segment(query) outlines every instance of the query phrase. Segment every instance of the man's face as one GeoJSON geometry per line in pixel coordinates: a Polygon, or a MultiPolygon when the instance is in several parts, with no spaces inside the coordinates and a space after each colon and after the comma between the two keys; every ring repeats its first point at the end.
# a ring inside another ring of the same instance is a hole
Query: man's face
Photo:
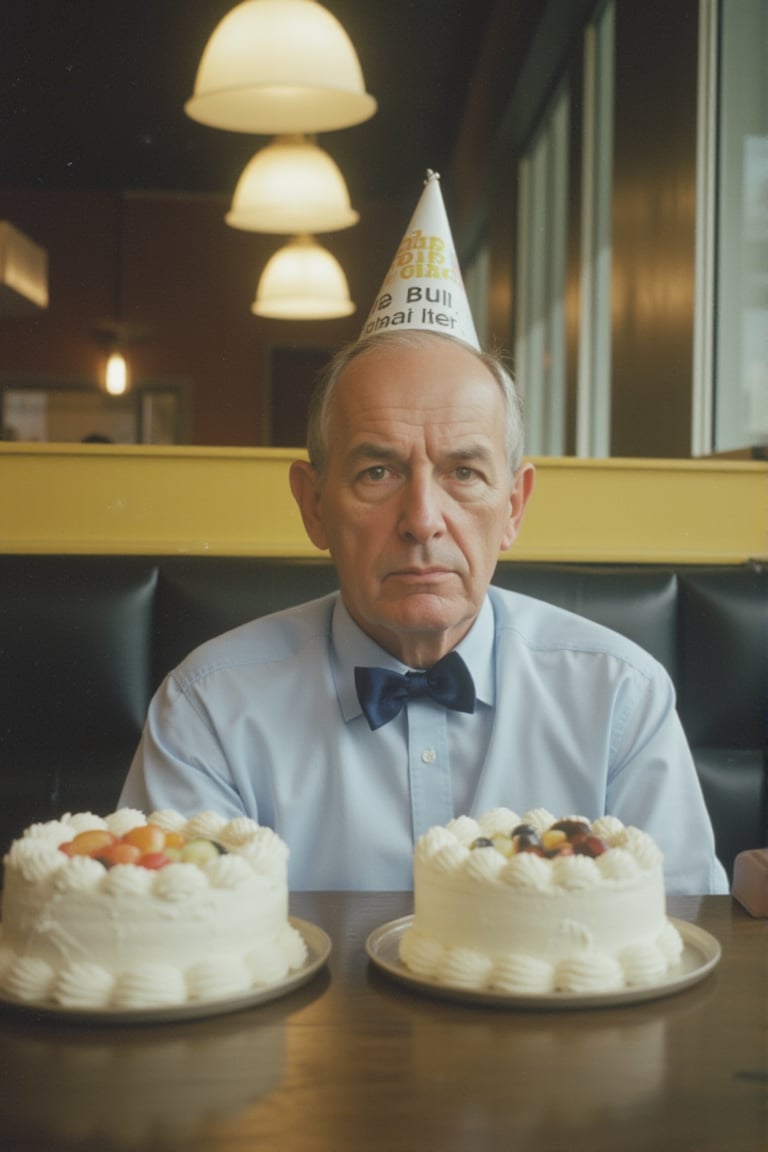
{"type": "Polygon", "coordinates": [[[326,472],[320,482],[305,464],[305,489],[310,507],[297,495],[311,539],[319,548],[328,548],[337,567],[343,600],[357,624],[383,647],[411,666],[426,668],[454,647],[470,628],[482,603],[500,551],[512,545],[532,482],[532,467],[526,466],[511,478],[505,454],[505,408],[501,389],[491,374],[468,350],[450,341],[433,337],[414,347],[378,347],[353,359],[340,377],[331,403],[329,449],[326,472]]]}

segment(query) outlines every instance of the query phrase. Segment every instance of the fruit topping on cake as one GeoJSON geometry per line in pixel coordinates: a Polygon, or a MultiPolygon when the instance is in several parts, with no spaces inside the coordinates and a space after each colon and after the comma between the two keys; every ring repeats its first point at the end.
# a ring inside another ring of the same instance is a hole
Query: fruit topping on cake
{"type": "Polygon", "coordinates": [[[492,848],[509,858],[520,853],[527,853],[550,859],[561,856],[580,855],[595,858],[607,851],[608,845],[605,840],[593,834],[588,822],[578,819],[560,819],[539,833],[530,823],[522,823],[515,826],[507,833],[499,832],[490,837],[480,836],[471,842],[470,850],[492,848]]]}
{"type": "Polygon", "coordinates": [[[187,839],[177,830],[166,830],[151,822],[133,828],[120,836],[106,829],[89,829],[78,833],[70,840],[59,845],[60,850],[69,857],[85,856],[100,862],[106,869],[119,864],[132,864],[151,870],[158,870],[173,862],[189,863],[203,868],[212,860],[226,852],[226,848],[216,841],[201,837],[187,839]]]}

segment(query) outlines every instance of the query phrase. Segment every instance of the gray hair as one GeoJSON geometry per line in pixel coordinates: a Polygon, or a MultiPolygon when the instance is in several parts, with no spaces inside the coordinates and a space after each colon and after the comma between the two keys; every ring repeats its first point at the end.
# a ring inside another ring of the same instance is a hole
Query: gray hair
{"type": "MultiPolygon", "coordinates": [[[[406,330],[401,332],[390,331],[352,342],[341,348],[330,361],[320,376],[310,402],[308,415],[307,448],[310,461],[321,477],[326,469],[330,434],[330,413],[332,396],[342,372],[356,358],[371,350],[382,346],[408,348],[416,347],[426,339],[455,340],[452,336],[420,330],[406,330]]],[[[522,403],[512,377],[499,356],[488,352],[479,352],[464,343],[460,344],[476,357],[489,371],[501,389],[506,413],[505,446],[510,475],[514,476],[522,461],[524,449],[524,431],[522,403]]]]}

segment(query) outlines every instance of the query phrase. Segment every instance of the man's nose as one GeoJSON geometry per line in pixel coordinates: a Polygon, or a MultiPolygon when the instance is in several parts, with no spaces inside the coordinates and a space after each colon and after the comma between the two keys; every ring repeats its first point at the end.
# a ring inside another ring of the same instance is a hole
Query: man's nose
{"type": "Polygon", "coordinates": [[[404,486],[401,495],[401,504],[399,524],[400,532],[407,537],[422,542],[442,533],[445,528],[442,505],[442,494],[439,487],[431,477],[421,476],[412,476],[404,486]]]}

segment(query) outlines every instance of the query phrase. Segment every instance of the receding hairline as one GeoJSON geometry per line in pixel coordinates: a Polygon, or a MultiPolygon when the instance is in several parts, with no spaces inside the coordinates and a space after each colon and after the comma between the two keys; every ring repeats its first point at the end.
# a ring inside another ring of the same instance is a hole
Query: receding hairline
{"type": "Polygon", "coordinates": [[[346,367],[354,361],[373,351],[403,348],[415,348],[434,341],[449,342],[456,347],[463,349],[485,367],[500,388],[505,408],[505,446],[510,472],[514,475],[520,465],[523,452],[523,415],[521,402],[511,374],[499,356],[489,352],[483,352],[447,334],[420,330],[408,330],[400,332],[390,331],[355,341],[341,348],[329,362],[319,378],[311,399],[308,413],[307,446],[310,461],[321,476],[327,463],[331,401],[337,384],[346,367]]]}

